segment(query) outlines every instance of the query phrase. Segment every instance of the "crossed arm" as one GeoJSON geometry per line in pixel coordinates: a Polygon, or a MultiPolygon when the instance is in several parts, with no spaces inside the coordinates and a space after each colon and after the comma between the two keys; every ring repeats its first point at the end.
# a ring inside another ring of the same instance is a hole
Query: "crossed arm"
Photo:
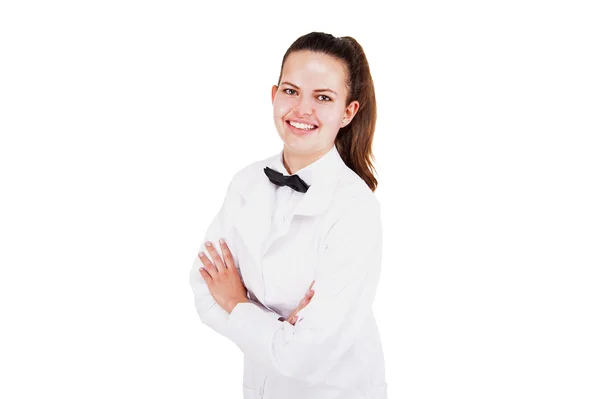
{"type": "MultiPolygon", "coordinates": [[[[300,311],[302,319],[294,325],[278,321],[278,315],[256,303],[247,301],[231,302],[230,313],[217,303],[206,281],[199,271],[202,261],[197,257],[191,272],[191,280],[198,312],[203,322],[231,340],[246,354],[278,374],[315,383],[323,380],[328,372],[354,343],[371,311],[381,267],[381,223],[379,203],[375,201],[350,204],[347,209],[330,229],[324,243],[324,250],[320,255],[314,287],[314,296],[308,305],[300,311]]],[[[227,240],[227,229],[223,229],[223,212],[219,212],[210,226],[204,241],[216,242],[221,235],[227,240]]],[[[236,260],[232,254],[231,262],[238,268],[236,260]]],[[[231,248],[234,255],[235,248],[231,248]]]]}

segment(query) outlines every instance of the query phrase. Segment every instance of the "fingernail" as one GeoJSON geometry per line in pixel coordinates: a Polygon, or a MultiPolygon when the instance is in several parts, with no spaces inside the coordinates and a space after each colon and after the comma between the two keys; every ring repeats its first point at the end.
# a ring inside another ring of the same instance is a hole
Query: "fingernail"
{"type": "Polygon", "coordinates": [[[199,255],[200,257],[204,257],[206,255],[202,252],[200,252],[199,255]]]}
{"type": "Polygon", "coordinates": [[[204,244],[207,246],[212,246],[212,243],[209,241],[208,241],[204,244]]]}
{"type": "Polygon", "coordinates": [[[225,242],[223,238],[220,238],[219,241],[221,244],[224,244],[225,242]]]}

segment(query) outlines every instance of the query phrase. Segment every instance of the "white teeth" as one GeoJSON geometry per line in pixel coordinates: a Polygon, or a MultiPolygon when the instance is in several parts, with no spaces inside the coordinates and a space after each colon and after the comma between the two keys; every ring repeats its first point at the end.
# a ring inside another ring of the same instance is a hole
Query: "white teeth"
{"type": "Polygon", "coordinates": [[[317,126],[311,125],[309,125],[301,123],[291,121],[288,123],[293,126],[300,129],[306,130],[310,130],[315,128],[317,126]]]}

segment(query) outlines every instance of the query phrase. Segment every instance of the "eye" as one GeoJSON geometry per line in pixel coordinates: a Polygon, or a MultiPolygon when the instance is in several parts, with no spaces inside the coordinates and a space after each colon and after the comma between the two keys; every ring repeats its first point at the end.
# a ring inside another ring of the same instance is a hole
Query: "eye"
{"type": "Polygon", "coordinates": [[[321,101],[326,101],[324,102],[332,101],[331,98],[325,95],[319,95],[318,97],[320,100],[321,101]],[[321,100],[320,98],[322,97],[328,99],[326,100],[321,100]]]}
{"type": "Polygon", "coordinates": [[[289,91],[295,92],[295,90],[294,89],[286,88],[283,90],[286,94],[291,94],[289,95],[293,94],[288,92],[289,91]]]}

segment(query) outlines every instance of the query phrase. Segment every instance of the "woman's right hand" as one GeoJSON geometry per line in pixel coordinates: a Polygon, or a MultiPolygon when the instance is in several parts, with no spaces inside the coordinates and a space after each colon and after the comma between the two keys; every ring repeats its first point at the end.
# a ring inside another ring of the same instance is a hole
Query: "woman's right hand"
{"type": "Polygon", "coordinates": [[[315,281],[313,280],[307,292],[302,300],[299,304],[297,308],[290,314],[286,321],[287,321],[294,326],[297,321],[297,313],[305,307],[306,307],[312,298],[314,294],[314,290],[312,290],[312,286],[313,286],[315,281]]]}

